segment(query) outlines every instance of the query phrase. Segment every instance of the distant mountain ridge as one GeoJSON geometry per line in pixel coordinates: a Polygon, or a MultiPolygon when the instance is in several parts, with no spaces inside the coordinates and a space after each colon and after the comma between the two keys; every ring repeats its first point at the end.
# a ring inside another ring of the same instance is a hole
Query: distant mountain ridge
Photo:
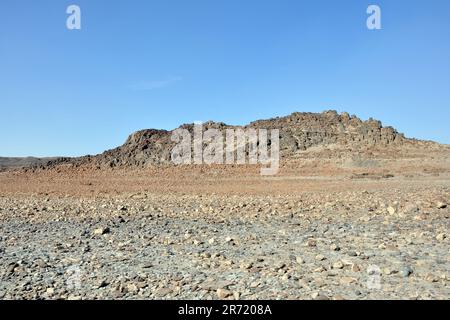
{"type": "Polygon", "coordinates": [[[59,159],[58,157],[48,157],[44,158],[30,157],[0,157],[0,170],[8,168],[15,168],[26,167],[36,165],[43,165],[51,161],[53,161],[59,159]]]}

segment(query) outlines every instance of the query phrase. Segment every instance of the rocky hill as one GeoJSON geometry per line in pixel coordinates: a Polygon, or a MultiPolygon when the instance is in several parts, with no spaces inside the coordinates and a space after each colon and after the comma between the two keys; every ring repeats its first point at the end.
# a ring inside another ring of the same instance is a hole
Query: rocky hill
{"type": "MultiPolygon", "coordinates": [[[[228,129],[280,129],[280,151],[282,160],[288,160],[315,147],[331,148],[351,152],[362,152],[376,149],[380,150],[407,147],[440,147],[437,143],[407,138],[392,127],[384,127],[380,121],[372,119],[366,121],[345,112],[340,114],[333,110],[320,113],[296,112],[288,116],[256,121],[244,126],[234,126],[219,122],[210,121],[203,124],[203,131],[212,128],[223,130],[228,129]]],[[[73,158],[53,158],[37,159],[25,158],[15,161],[11,158],[7,161],[0,161],[0,170],[7,168],[28,167],[35,169],[47,169],[62,165],[78,166],[89,165],[99,169],[104,168],[126,167],[141,168],[150,166],[165,165],[171,165],[171,152],[176,143],[171,140],[173,131],[152,129],[148,129],[135,132],[129,136],[123,145],[98,155],[73,158]]],[[[178,127],[188,130],[192,136],[194,124],[185,124],[178,127]]],[[[270,134],[268,140],[270,145],[270,134]]]]}
{"type": "MultiPolygon", "coordinates": [[[[223,129],[249,128],[260,129],[280,129],[280,150],[282,158],[286,159],[314,147],[333,145],[336,148],[344,148],[348,150],[366,150],[373,148],[401,147],[407,145],[423,146],[438,145],[434,143],[409,139],[391,127],[383,127],[380,121],[371,119],[364,121],[355,116],[351,116],[347,113],[339,114],[335,111],[326,111],[322,113],[303,113],[297,112],[288,116],[256,121],[244,126],[233,126],[210,121],[203,124],[203,131],[210,128],[223,129]]],[[[176,144],[171,140],[172,131],[149,129],[138,131],[131,134],[123,145],[95,156],[87,156],[79,158],[60,158],[50,161],[46,164],[36,164],[36,168],[47,168],[62,164],[76,165],[91,164],[99,168],[124,167],[144,167],[171,163],[171,151],[176,144]]],[[[189,130],[192,134],[194,124],[186,124],[179,127],[189,130]]]]}

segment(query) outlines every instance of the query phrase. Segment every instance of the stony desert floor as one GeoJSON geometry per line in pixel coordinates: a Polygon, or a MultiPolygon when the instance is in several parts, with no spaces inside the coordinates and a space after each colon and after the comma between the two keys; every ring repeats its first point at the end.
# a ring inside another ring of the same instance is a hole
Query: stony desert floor
{"type": "Polygon", "coordinates": [[[310,160],[281,168],[280,175],[262,178],[255,167],[205,167],[99,171],[79,168],[62,168],[58,170],[33,172],[0,172],[0,298],[5,299],[391,299],[450,299],[450,171],[448,155],[428,162],[409,159],[400,161],[386,160],[376,162],[343,161],[338,165],[310,160]]]}

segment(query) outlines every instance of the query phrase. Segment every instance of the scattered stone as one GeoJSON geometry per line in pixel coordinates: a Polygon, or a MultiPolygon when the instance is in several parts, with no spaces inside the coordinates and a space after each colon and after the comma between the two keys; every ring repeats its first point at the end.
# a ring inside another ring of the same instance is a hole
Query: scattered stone
{"type": "Polygon", "coordinates": [[[94,230],[94,235],[104,235],[110,233],[110,229],[107,227],[100,227],[102,228],[98,228],[94,230]]]}
{"type": "Polygon", "coordinates": [[[108,286],[109,284],[109,282],[105,280],[100,280],[97,287],[99,288],[103,288],[108,286]]]}
{"type": "Polygon", "coordinates": [[[447,207],[447,204],[443,202],[439,201],[438,203],[437,201],[436,207],[439,209],[443,209],[447,207]]]}
{"type": "Polygon", "coordinates": [[[251,262],[243,262],[240,264],[240,268],[246,270],[251,269],[253,267],[253,263],[251,262]]]}
{"type": "Polygon", "coordinates": [[[351,266],[351,271],[354,272],[360,272],[361,270],[360,266],[356,265],[358,264],[354,264],[352,265],[351,266]]]}
{"type": "Polygon", "coordinates": [[[156,296],[159,297],[165,297],[173,293],[173,290],[170,288],[164,287],[166,288],[159,288],[155,293],[156,296]]]}
{"type": "Polygon", "coordinates": [[[305,260],[301,257],[296,257],[296,262],[299,264],[304,264],[305,262],[305,260]]]}
{"type": "Polygon", "coordinates": [[[411,267],[407,266],[402,268],[399,270],[399,275],[403,277],[408,277],[413,274],[413,269],[411,267]]]}
{"type": "Polygon", "coordinates": [[[433,283],[439,282],[439,278],[436,276],[432,274],[428,274],[425,278],[426,281],[433,283]]]}
{"type": "Polygon", "coordinates": [[[318,261],[322,261],[326,260],[326,257],[324,255],[320,254],[319,254],[317,255],[316,255],[315,259],[318,261]]]}
{"type": "Polygon", "coordinates": [[[313,239],[309,239],[306,244],[307,246],[312,247],[316,247],[317,245],[317,241],[313,239]]]}
{"type": "Polygon", "coordinates": [[[354,257],[358,256],[357,252],[353,251],[349,251],[347,254],[352,257],[354,257]]]}
{"type": "Polygon", "coordinates": [[[15,262],[11,263],[7,266],[6,272],[9,273],[13,273],[16,268],[19,267],[19,264],[15,262]]]}
{"type": "Polygon", "coordinates": [[[221,299],[226,299],[231,296],[234,295],[232,294],[234,293],[229,290],[221,288],[218,288],[216,292],[218,298],[221,299]]]}
{"type": "Polygon", "coordinates": [[[340,284],[345,285],[347,285],[358,282],[356,278],[344,276],[345,277],[340,278],[340,284]]]}
{"type": "Polygon", "coordinates": [[[279,262],[275,264],[275,269],[280,270],[280,269],[284,269],[286,266],[286,264],[284,262],[280,261],[279,262]]]}
{"type": "Polygon", "coordinates": [[[317,293],[314,293],[310,296],[315,300],[330,300],[329,297],[324,294],[319,293],[315,292],[317,293]]]}
{"type": "Polygon", "coordinates": [[[334,251],[340,251],[340,247],[337,245],[336,244],[332,244],[330,247],[331,250],[334,251]]]}
{"type": "Polygon", "coordinates": [[[210,195],[172,194],[155,195],[149,192],[144,200],[123,195],[94,194],[82,199],[54,194],[43,197],[36,195],[15,197],[5,194],[0,195],[0,276],[0,299],[78,299],[87,300],[110,299],[183,299],[192,300],[217,298],[230,299],[300,299],[311,297],[333,299],[408,299],[412,298],[449,300],[447,286],[450,257],[448,250],[448,211],[436,209],[436,198],[448,196],[450,189],[439,180],[438,186],[414,184],[416,177],[407,183],[386,188],[368,176],[357,184],[375,183],[378,187],[361,197],[361,192],[351,188],[333,193],[294,192],[289,196],[210,195]],[[383,201],[404,212],[405,204],[411,203],[420,208],[421,220],[386,214],[387,206],[380,206],[383,201]],[[369,281],[380,276],[381,290],[373,290],[367,287],[369,281]],[[110,225],[112,235],[104,237],[105,229],[94,236],[94,229],[110,225]],[[115,211],[119,203],[128,208],[126,213],[115,211]],[[44,201],[47,211],[37,211],[32,208],[42,209],[44,201]],[[125,217],[126,223],[117,218],[120,213],[125,217]],[[369,275],[367,270],[374,267],[375,271],[369,275]],[[294,217],[286,219],[294,209],[294,217]]]}
{"type": "Polygon", "coordinates": [[[387,212],[391,215],[393,215],[397,213],[397,209],[391,206],[390,206],[387,208],[387,212]]]}
{"type": "Polygon", "coordinates": [[[436,238],[438,241],[444,241],[447,237],[448,236],[444,233],[441,233],[437,235],[436,238]]]}
{"type": "Polygon", "coordinates": [[[383,269],[383,274],[387,275],[391,275],[395,273],[399,273],[397,272],[399,271],[394,269],[387,267],[383,269]]]}
{"type": "Polygon", "coordinates": [[[133,283],[129,283],[127,286],[127,288],[128,292],[133,293],[135,293],[139,291],[139,289],[137,285],[133,283]]]}
{"type": "Polygon", "coordinates": [[[313,270],[315,271],[313,272],[320,273],[327,271],[327,269],[325,267],[321,266],[319,267],[313,270]]]}

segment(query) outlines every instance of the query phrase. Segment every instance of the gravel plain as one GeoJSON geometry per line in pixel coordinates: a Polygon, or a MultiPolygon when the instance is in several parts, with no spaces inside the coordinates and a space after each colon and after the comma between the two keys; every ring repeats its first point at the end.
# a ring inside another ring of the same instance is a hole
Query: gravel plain
{"type": "Polygon", "coordinates": [[[74,190],[80,185],[67,186],[51,178],[41,179],[16,178],[14,186],[3,176],[3,183],[9,183],[0,194],[0,299],[295,299],[450,299],[450,251],[449,216],[450,188],[446,176],[435,177],[397,178],[375,181],[371,179],[339,180],[340,191],[333,183],[316,179],[321,188],[301,188],[301,183],[288,179],[276,182],[266,181],[268,191],[272,183],[282,183],[289,193],[277,194],[251,191],[251,182],[246,185],[236,184],[234,193],[204,193],[199,181],[197,193],[191,189],[185,193],[148,191],[90,194],[75,194],[68,191],[72,186],[74,190]],[[40,189],[57,190],[59,185],[61,192],[45,193],[40,189]],[[40,185],[33,192],[28,189],[31,184],[40,185]],[[16,190],[20,184],[24,192],[16,190]]]}

